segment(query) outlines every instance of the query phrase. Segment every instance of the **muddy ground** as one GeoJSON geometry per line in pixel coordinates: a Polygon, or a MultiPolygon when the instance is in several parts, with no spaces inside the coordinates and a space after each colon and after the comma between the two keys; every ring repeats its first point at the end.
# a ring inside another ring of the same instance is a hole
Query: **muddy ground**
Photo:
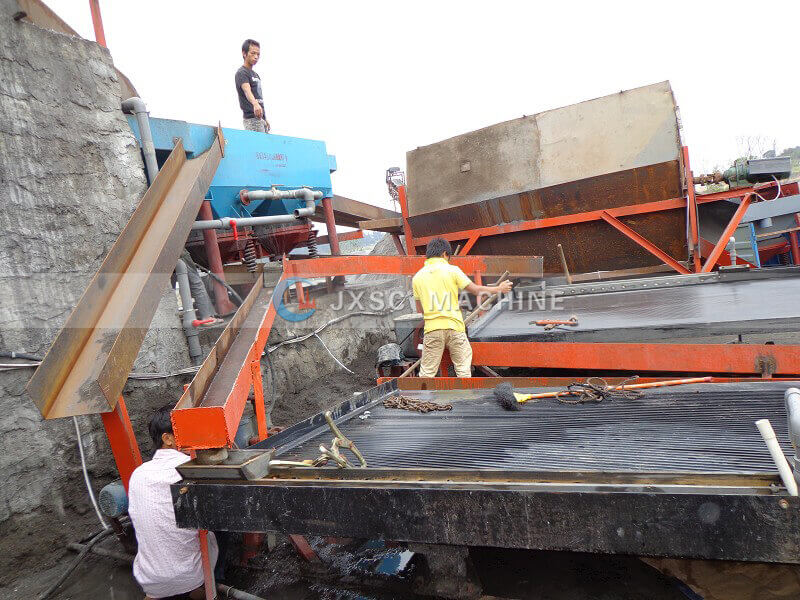
{"type": "MultiPolygon", "coordinates": [[[[354,392],[363,391],[375,385],[376,380],[375,359],[375,351],[359,356],[347,366],[355,375],[342,370],[327,375],[315,381],[308,383],[307,387],[298,390],[293,394],[286,394],[276,399],[272,411],[272,421],[274,425],[286,427],[326,409],[337,405],[352,396],[354,392]]],[[[312,340],[306,343],[316,343],[312,340]]]]}

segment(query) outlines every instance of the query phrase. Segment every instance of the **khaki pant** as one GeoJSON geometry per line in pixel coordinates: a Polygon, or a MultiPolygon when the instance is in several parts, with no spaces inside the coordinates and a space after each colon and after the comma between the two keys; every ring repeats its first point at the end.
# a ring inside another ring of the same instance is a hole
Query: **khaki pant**
{"type": "Polygon", "coordinates": [[[268,129],[266,127],[266,122],[264,119],[256,118],[244,118],[243,123],[244,129],[250,131],[254,131],[264,133],[268,133],[268,129]]]}
{"type": "Polygon", "coordinates": [[[471,377],[472,350],[466,333],[448,329],[442,329],[424,333],[421,365],[419,373],[419,377],[435,377],[439,369],[445,347],[449,352],[457,377],[471,377]]]}

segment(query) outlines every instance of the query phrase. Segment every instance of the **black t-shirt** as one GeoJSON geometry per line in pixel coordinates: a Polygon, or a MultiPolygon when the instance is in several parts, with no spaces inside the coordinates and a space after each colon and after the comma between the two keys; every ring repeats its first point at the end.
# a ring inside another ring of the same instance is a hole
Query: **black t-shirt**
{"type": "MultiPolygon", "coordinates": [[[[260,78],[256,72],[243,66],[241,66],[237,71],[235,75],[235,80],[240,106],[243,112],[243,118],[248,119],[255,118],[253,106],[247,98],[242,88],[242,84],[249,83],[252,94],[257,99],[263,110],[264,105],[260,78]]],[[[263,115],[267,114],[264,111],[263,115]]]]}

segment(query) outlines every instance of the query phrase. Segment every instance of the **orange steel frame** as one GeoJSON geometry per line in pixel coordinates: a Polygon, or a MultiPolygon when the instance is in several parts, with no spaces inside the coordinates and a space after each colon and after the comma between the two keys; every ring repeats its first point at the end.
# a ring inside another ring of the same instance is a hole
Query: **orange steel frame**
{"type": "MultiPolygon", "coordinates": [[[[451,260],[479,282],[485,274],[497,272],[498,257],[466,255],[480,237],[589,221],[603,220],[681,273],[711,271],[722,255],[728,239],[739,223],[758,188],[746,188],[696,197],[689,182],[687,197],[444,234],[440,236],[452,241],[466,240],[458,255],[451,260]],[[621,222],[619,217],[685,207],[688,211],[692,271],[621,222]],[[697,205],[728,198],[742,198],[742,202],[720,238],[701,265],[701,241],[698,230],[697,205]]],[[[735,381],[774,376],[785,377],[800,376],[800,345],[658,344],[516,342],[511,343],[477,342],[472,344],[474,366],[523,367],[583,371],[601,374],[607,372],[651,373],[644,381],[661,379],[660,375],[680,373],[702,373],[725,374],[714,381],[735,381]]],[[[227,398],[219,406],[179,408],[173,411],[173,423],[179,447],[190,450],[231,446],[251,389],[254,393],[258,438],[267,438],[267,418],[261,379],[260,361],[276,315],[272,301],[260,325],[258,334],[227,398]]],[[[409,224],[405,188],[400,186],[398,193],[408,256],[336,256],[303,260],[284,260],[281,281],[291,278],[326,277],[367,273],[413,275],[423,264],[425,256],[417,256],[415,246],[425,245],[433,236],[414,238],[409,224]]],[[[131,473],[142,460],[124,402],[121,398],[114,411],[103,415],[103,421],[119,472],[126,487],[131,473]]],[[[424,389],[449,389],[453,387],[492,387],[492,378],[457,379],[453,378],[435,378],[403,383],[401,387],[417,385],[424,389]]],[[[213,576],[210,572],[206,532],[199,533],[206,576],[206,596],[213,599],[213,576]]],[[[563,385],[573,378],[532,378],[532,385],[563,385]]],[[[683,152],[687,182],[692,181],[687,148],[683,152]]]]}
{"type": "MultiPolygon", "coordinates": [[[[607,371],[653,373],[718,373],[734,376],[800,375],[800,346],[707,344],[612,344],[590,343],[509,343],[477,342],[473,345],[473,361],[476,366],[519,367],[588,371],[602,373],[607,371]]],[[[448,240],[467,240],[453,261],[479,281],[488,273],[495,272],[499,257],[466,255],[480,237],[595,220],[604,220],[683,274],[689,270],[625,225],[618,218],[629,215],[687,207],[689,223],[689,243],[693,251],[690,266],[693,272],[709,272],[725,254],[724,249],[731,232],[737,227],[753,196],[766,186],[740,189],[696,197],[690,183],[687,197],[452,233],[442,235],[448,240]],[[738,197],[742,202],[717,243],[710,250],[706,247],[706,260],[701,265],[701,239],[698,231],[697,204],[738,197]]],[[[177,441],[182,447],[194,449],[231,446],[251,387],[254,391],[259,439],[267,437],[267,424],[261,383],[260,360],[276,314],[271,304],[259,328],[259,333],[228,397],[218,406],[179,408],[173,412],[177,441]]],[[[427,243],[428,237],[414,238],[409,225],[405,188],[398,189],[408,256],[335,256],[303,260],[284,260],[282,278],[325,277],[366,273],[413,275],[423,265],[424,257],[415,255],[415,247],[427,243]]],[[[103,419],[123,481],[141,460],[123,402],[103,419]]],[[[683,148],[683,157],[687,182],[692,180],[687,150],[683,148]]],[[[790,185],[783,185],[782,193],[798,193],[790,185]]]]}
{"type": "MultiPolygon", "coordinates": [[[[725,248],[730,236],[739,224],[754,194],[763,189],[774,187],[774,182],[757,186],[745,187],[717,193],[697,196],[694,191],[693,176],[690,166],[688,148],[684,146],[682,152],[687,193],[685,197],[545,218],[427,236],[414,237],[408,221],[408,210],[405,186],[398,188],[399,198],[403,222],[403,231],[409,253],[415,253],[415,246],[423,246],[436,236],[452,242],[466,240],[458,255],[467,255],[479,238],[523,231],[527,231],[584,222],[603,220],[627,237],[679,273],[685,274],[711,271],[721,257],[726,255],[725,248]],[[688,212],[689,229],[687,243],[691,257],[689,268],[622,222],[620,217],[663,211],[685,207],[688,212]],[[701,240],[699,234],[698,205],[733,198],[743,198],[740,206],[726,227],[725,231],[709,253],[705,263],[701,264],[701,240]]],[[[797,183],[781,185],[781,192],[785,194],[798,193],[797,183]]]]}

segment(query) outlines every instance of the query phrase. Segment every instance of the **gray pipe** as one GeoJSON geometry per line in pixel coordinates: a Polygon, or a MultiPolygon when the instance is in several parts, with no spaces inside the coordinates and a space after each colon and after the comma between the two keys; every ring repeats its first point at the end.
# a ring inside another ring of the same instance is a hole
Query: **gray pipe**
{"type": "Polygon", "coordinates": [[[204,282],[193,264],[187,264],[187,273],[191,294],[194,299],[198,318],[202,321],[214,317],[215,311],[204,282]]]}
{"type": "Polygon", "coordinates": [[[139,128],[142,148],[144,156],[147,175],[151,185],[159,171],[156,158],[156,154],[146,106],[144,102],[138,97],[132,97],[122,102],[122,112],[129,114],[135,114],[139,128]]]}
{"type": "Polygon", "coordinates": [[[200,221],[194,221],[192,230],[221,229],[232,229],[232,220],[238,227],[289,223],[313,215],[316,209],[316,200],[322,198],[322,192],[313,190],[309,188],[301,188],[293,190],[259,190],[249,191],[243,190],[240,194],[241,199],[246,201],[286,199],[299,198],[304,200],[306,207],[299,209],[295,209],[292,214],[255,217],[248,217],[231,219],[227,217],[219,219],[200,221]]]}
{"type": "Polygon", "coordinates": [[[190,358],[193,365],[199,365],[202,361],[202,351],[199,340],[199,335],[196,327],[192,324],[196,317],[186,264],[183,260],[179,259],[176,264],[175,271],[177,281],[183,310],[182,313],[182,323],[188,346],[190,358]]]}

